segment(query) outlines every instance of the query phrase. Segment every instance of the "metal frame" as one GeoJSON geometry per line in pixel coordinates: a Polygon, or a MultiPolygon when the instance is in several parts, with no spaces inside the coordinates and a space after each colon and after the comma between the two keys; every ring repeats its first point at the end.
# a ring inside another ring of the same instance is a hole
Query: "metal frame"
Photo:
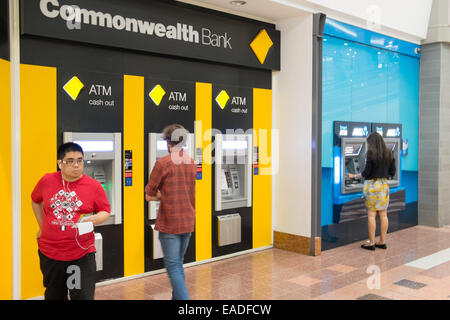
{"type": "MultiPolygon", "coordinates": [[[[348,191],[345,188],[344,178],[345,160],[344,145],[349,142],[362,143],[365,147],[365,152],[367,152],[367,145],[366,138],[350,138],[352,137],[347,138],[343,137],[342,139],[341,137],[341,145],[340,166],[340,176],[341,186],[340,190],[341,194],[345,194],[352,193],[361,192],[363,189],[363,187],[359,188],[355,188],[354,190],[348,191]]],[[[360,151],[363,152],[363,150],[360,151]]]]}
{"type": "Polygon", "coordinates": [[[244,179],[246,186],[245,192],[246,202],[244,206],[248,207],[252,207],[252,178],[253,142],[252,135],[248,134],[243,135],[235,134],[228,135],[220,134],[216,134],[215,137],[215,211],[221,211],[225,209],[229,209],[243,207],[239,205],[223,205],[222,200],[221,188],[217,186],[222,186],[222,179],[221,170],[223,155],[223,145],[224,137],[226,137],[225,141],[230,140],[242,140],[242,136],[247,142],[247,148],[245,152],[246,161],[245,164],[245,174],[244,179]]]}
{"type": "Polygon", "coordinates": [[[322,137],[322,54],[323,50],[322,48],[323,34],[325,25],[326,15],[322,13],[317,13],[313,15],[313,32],[312,36],[313,46],[313,72],[312,77],[313,81],[312,90],[312,138],[311,175],[311,231],[310,252],[311,256],[315,256],[316,252],[315,241],[316,237],[321,237],[321,177],[322,137]]]}
{"type": "Polygon", "coordinates": [[[13,247],[12,256],[12,298],[15,300],[21,300],[21,248],[21,175],[21,123],[20,119],[21,115],[20,94],[20,9],[18,0],[9,0],[9,28],[10,50],[11,80],[11,155],[12,197],[12,243],[13,247]]]}
{"type": "MultiPolygon", "coordinates": [[[[114,152],[112,179],[116,181],[113,192],[114,198],[113,203],[111,203],[111,217],[105,222],[101,226],[113,224],[117,225],[122,223],[122,156],[121,133],[99,133],[77,132],[63,132],[63,139],[64,143],[73,141],[78,139],[89,140],[103,140],[107,141],[114,140],[114,152]]],[[[97,159],[102,159],[102,153],[99,153],[97,159]]],[[[88,155],[85,151],[85,157],[88,155]]]]}

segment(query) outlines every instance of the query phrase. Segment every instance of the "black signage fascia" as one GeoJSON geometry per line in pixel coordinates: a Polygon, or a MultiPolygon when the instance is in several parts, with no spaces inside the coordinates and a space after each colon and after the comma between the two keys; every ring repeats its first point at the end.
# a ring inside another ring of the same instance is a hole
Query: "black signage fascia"
{"type": "Polygon", "coordinates": [[[334,145],[339,147],[341,139],[340,141],[340,139],[344,137],[350,137],[367,138],[368,135],[372,132],[372,128],[371,123],[367,122],[363,122],[341,121],[334,121],[334,145]],[[354,129],[357,128],[362,128],[362,130],[365,126],[367,129],[367,133],[366,135],[358,136],[353,136],[352,134],[354,129]],[[346,126],[347,128],[347,135],[342,135],[340,134],[340,130],[341,126],[346,126]]]}
{"type": "Polygon", "coordinates": [[[2,59],[9,60],[10,53],[9,42],[9,16],[8,1],[0,1],[0,58],[2,59]]]}
{"type": "Polygon", "coordinates": [[[253,128],[253,89],[251,88],[213,84],[212,97],[212,126],[223,134],[248,133],[247,131],[253,128]],[[225,91],[229,98],[223,109],[222,109],[217,101],[218,96],[224,91],[225,91]]]}
{"type": "Polygon", "coordinates": [[[280,32],[274,28],[269,28],[267,23],[258,24],[253,20],[232,19],[228,16],[209,13],[189,7],[181,6],[157,1],[115,0],[37,0],[31,1],[21,0],[21,34],[26,35],[33,35],[141,51],[156,53],[237,65],[268,70],[280,70],[280,32]],[[252,50],[250,44],[262,29],[266,30],[273,43],[263,64],[261,64],[252,50]],[[75,24],[75,20],[67,21],[62,18],[61,13],[65,16],[70,16],[71,12],[60,10],[63,6],[76,6],[81,10],[85,9],[84,14],[80,15],[81,23],[75,24]],[[116,24],[108,26],[108,19],[103,19],[107,13],[116,24]],[[122,23],[129,17],[128,30],[122,23]],[[41,3],[47,14],[54,17],[47,17],[41,10],[41,3]],[[140,33],[144,29],[153,34],[140,33]],[[92,23],[95,12],[96,25],[92,23]],[[83,23],[86,16],[88,23],[83,23]],[[100,21],[106,22],[102,27],[100,21]],[[85,13],[91,11],[92,16],[85,13]]]}
{"type": "Polygon", "coordinates": [[[372,132],[377,132],[377,128],[381,128],[383,132],[382,136],[384,137],[382,138],[402,138],[402,124],[396,123],[372,123],[372,132]],[[389,135],[387,134],[391,131],[395,132],[395,134],[393,135],[389,135]]]}
{"type": "Polygon", "coordinates": [[[123,132],[123,75],[118,74],[94,72],[84,70],[68,68],[60,68],[57,75],[58,83],[57,93],[58,109],[58,126],[61,130],[71,132],[123,132]],[[75,101],[65,90],[64,87],[75,75],[84,86],[75,101]]]}

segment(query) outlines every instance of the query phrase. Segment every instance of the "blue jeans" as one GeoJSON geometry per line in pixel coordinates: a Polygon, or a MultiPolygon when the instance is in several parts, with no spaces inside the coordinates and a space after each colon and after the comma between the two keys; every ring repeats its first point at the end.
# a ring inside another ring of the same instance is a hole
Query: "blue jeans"
{"type": "Polygon", "coordinates": [[[191,235],[191,233],[179,234],[170,234],[159,232],[159,237],[164,257],[164,262],[172,287],[172,300],[189,300],[189,294],[186,287],[184,270],[183,268],[184,256],[188,246],[191,235]]]}

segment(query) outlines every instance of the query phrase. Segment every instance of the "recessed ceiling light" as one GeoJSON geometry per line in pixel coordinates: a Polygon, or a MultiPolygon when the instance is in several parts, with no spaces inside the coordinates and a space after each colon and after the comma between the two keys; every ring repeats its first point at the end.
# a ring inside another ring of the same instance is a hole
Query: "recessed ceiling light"
{"type": "Polygon", "coordinates": [[[246,4],[246,1],[230,1],[230,4],[233,5],[237,6],[241,6],[246,4]]]}

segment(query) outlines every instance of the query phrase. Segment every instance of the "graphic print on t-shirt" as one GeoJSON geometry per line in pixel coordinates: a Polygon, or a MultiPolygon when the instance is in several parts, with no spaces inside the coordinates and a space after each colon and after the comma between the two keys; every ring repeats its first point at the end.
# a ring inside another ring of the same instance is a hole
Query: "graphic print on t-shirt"
{"type": "Polygon", "coordinates": [[[61,189],[50,199],[50,206],[52,210],[55,219],[50,223],[63,226],[73,225],[76,223],[72,220],[76,216],[77,212],[82,205],[82,201],[78,197],[75,191],[68,192],[61,189]]]}

